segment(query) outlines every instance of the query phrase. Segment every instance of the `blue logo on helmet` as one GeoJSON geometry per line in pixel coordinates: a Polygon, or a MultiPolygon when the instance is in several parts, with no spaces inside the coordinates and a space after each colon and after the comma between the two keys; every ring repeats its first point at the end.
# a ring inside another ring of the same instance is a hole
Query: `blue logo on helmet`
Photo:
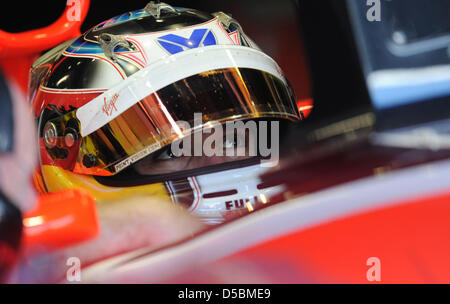
{"type": "Polygon", "coordinates": [[[175,54],[189,49],[197,48],[203,46],[216,45],[217,42],[211,30],[205,29],[197,29],[192,32],[191,37],[187,38],[172,34],[167,35],[159,37],[158,42],[163,48],[171,54],[175,54]]]}

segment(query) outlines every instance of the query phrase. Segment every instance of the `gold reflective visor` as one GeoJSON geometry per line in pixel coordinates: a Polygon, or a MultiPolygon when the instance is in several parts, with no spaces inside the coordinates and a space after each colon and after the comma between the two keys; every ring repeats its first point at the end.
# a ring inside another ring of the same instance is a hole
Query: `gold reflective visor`
{"type": "MultiPolygon", "coordinates": [[[[43,134],[46,149],[55,165],[76,173],[103,176],[114,175],[134,163],[167,145],[200,129],[208,127],[208,123],[213,121],[220,123],[245,119],[264,118],[288,119],[293,121],[300,120],[292,89],[280,79],[266,72],[248,68],[228,68],[214,70],[197,74],[171,84],[144,98],[99,129],[84,137],[80,136],[80,122],[76,115],[76,110],[46,123],[43,134]],[[203,125],[193,127],[194,113],[201,113],[203,125]],[[180,129],[178,121],[188,122],[192,128],[188,129],[180,129]]],[[[109,103],[112,108],[115,103],[109,103]]]]}

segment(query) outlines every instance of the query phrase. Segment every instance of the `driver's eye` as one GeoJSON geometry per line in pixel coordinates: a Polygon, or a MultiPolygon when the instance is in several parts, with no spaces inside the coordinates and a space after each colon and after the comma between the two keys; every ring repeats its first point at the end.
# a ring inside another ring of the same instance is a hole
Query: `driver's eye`
{"type": "Polygon", "coordinates": [[[156,159],[159,160],[168,160],[178,158],[172,152],[170,148],[162,152],[156,159]]]}

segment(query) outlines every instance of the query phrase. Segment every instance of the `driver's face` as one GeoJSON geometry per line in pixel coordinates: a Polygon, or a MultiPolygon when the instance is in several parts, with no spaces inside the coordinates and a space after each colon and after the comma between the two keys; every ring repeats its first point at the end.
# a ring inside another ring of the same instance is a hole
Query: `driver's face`
{"type": "MultiPolygon", "coordinates": [[[[207,156],[202,153],[202,156],[194,156],[194,134],[184,139],[191,143],[191,156],[182,156],[178,157],[174,156],[169,146],[159,153],[150,156],[138,162],[134,165],[134,169],[141,175],[166,174],[181,171],[196,169],[250,158],[255,156],[251,152],[256,150],[256,135],[246,130],[238,130],[234,137],[229,134],[224,134],[221,146],[223,146],[223,153],[220,155],[207,156]]],[[[202,147],[208,137],[215,133],[202,133],[202,147]]],[[[211,148],[215,148],[214,142],[211,148]]]]}

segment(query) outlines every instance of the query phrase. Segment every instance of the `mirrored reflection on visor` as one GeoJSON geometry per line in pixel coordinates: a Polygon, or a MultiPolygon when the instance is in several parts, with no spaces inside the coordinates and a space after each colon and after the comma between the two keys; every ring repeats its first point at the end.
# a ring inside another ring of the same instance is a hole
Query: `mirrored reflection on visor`
{"type": "Polygon", "coordinates": [[[208,122],[224,123],[228,121],[268,117],[273,118],[286,118],[290,120],[299,120],[298,112],[295,106],[294,98],[291,88],[278,78],[266,72],[247,68],[228,68],[201,73],[176,82],[148,96],[96,131],[83,138],[74,137],[74,142],[68,147],[66,134],[77,127],[75,114],[71,113],[52,121],[56,133],[65,134],[65,138],[57,140],[53,147],[47,145],[47,152],[64,168],[79,173],[107,176],[119,172],[161,148],[198,130],[208,126],[208,122]],[[201,113],[201,124],[194,119],[196,114],[201,113]],[[180,128],[181,120],[189,127],[180,128]]]}

